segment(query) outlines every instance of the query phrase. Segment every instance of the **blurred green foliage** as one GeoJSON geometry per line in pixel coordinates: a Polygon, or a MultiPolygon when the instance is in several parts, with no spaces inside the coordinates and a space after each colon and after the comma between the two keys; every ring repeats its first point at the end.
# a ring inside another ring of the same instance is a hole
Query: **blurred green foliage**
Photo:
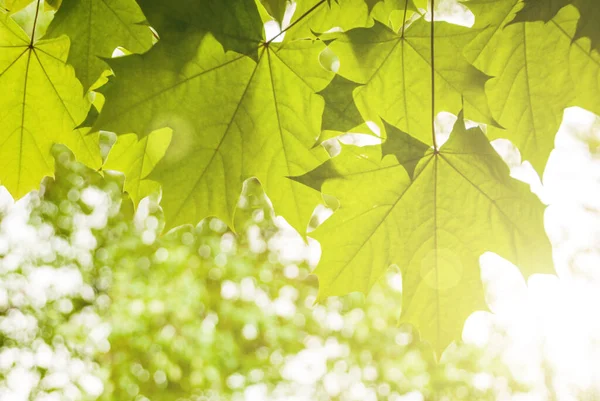
{"type": "MultiPolygon", "coordinates": [[[[31,269],[48,264],[55,268],[74,263],[81,273],[82,287],[89,286],[94,292],[81,291],[37,308],[34,304],[27,308],[37,320],[39,341],[52,346],[60,344],[89,365],[92,372],[105,383],[101,400],[231,400],[255,399],[260,392],[279,400],[295,394],[310,400],[399,400],[402,394],[417,391],[427,400],[496,400],[498,395],[524,390],[499,359],[499,351],[479,349],[465,343],[449,349],[439,363],[433,360],[430,348],[419,340],[410,327],[398,326],[400,275],[392,269],[367,298],[357,293],[315,304],[318,284],[306,260],[289,261],[281,252],[281,247],[302,245],[302,241],[281,230],[257,181],[248,181],[236,215],[241,230],[235,235],[219,220],[207,219],[196,227],[186,226],[161,235],[164,223],[157,199],[146,198],[136,210],[122,190],[122,176],[93,171],[76,162],[66,148],[56,148],[57,177],[46,181],[41,195],[31,197],[29,223],[38,230],[51,228],[48,235],[70,243],[85,243],[89,252],[33,262],[31,269]],[[111,331],[107,339],[96,339],[99,326],[111,331]],[[96,325],[89,325],[81,315],[96,315],[96,325]],[[60,305],[67,298],[73,306],[67,311],[60,305]],[[81,226],[89,227],[92,237],[81,234],[81,226]]],[[[44,371],[39,369],[41,377],[32,394],[57,392],[44,387],[44,371]]],[[[22,339],[3,338],[2,348],[18,347],[22,339]]],[[[80,399],[98,399],[82,390],[80,399]]],[[[33,348],[31,338],[23,346],[33,348]]]]}

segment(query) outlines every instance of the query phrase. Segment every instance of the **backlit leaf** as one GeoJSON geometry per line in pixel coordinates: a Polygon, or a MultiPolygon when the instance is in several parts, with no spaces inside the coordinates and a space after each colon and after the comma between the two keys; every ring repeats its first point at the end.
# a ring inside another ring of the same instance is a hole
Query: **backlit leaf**
{"type": "Polygon", "coordinates": [[[550,245],[544,231],[543,221],[544,207],[526,185],[511,178],[508,168],[491,146],[480,128],[466,129],[460,117],[449,139],[437,153],[399,131],[388,132],[389,143],[384,156],[379,147],[344,147],[340,155],[297,180],[339,198],[340,208],[314,232],[314,237],[320,242],[323,254],[315,272],[319,278],[320,298],[356,291],[367,292],[391,264],[397,264],[403,273],[403,303],[401,320],[415,325],[439,354],[452,341],[460,338],[463,322],[474,310],[486,308],[480,279],[479,256],[486,251],[493,251],[517,264],[525,275],[548,272],[552,263],[550,245]],[[407,174],[406,166],[416,165],[413,175],[407,174]]]}
{"type": "Polygon", "coordinates": [[[106,91],[107,103],[96,126],[119,133],[135,132],[143,137],[156,128],[167,126],[173,128],[173,140],[164,158],[149,177],[163,185],[163,204],[169,227],[200,220],[213,214],[231,224],[243,181],[250,177],[258,177],[278,212],[300,231],[304,231],[314,208],[319,202],[319,194],[286,178],[310,170],[324,160],[326,154],[323,148],[312,149],[320,130],[323,101],[316,93],[327,85],[333,74],[320,67],[318,56],[325,46],[321,41],[302,41],[262,46],[257,62],[235,53],[224,53],[220,45],[210,36],[205,36],[198,50],[198,57],[181,71],[173,70],[178,54],[164,55],[172,49],[156,46],[148,55],[126,57],[112,62],[118,80],[106,91]],[[144,70],[143,65],[153,66],[144,70]],[[187,100],[180,103],[182,96],[187,100]]]}
{"type": "Polygon", "coordinates": [[[343,0],[338,2],[323,0],[318,1],[312,0],[297,0],[296,7],[292,23],[294,27],[285,33],[288,40],[293,39],[314,37],[314,34],[324,33],[333,29],[346,31],[358,27],[362,27],[371,25],[372,21],[369,17],[367,3],[363,0],[343,0]]]}
{"type": "Polygon", "coordinates": [[[337,75],[332,81],[320,94],[325,99],[325,108],[323,115],[322,130],[336,130],[346,132],[363,123],[362,118],[354,102],[353,91],[360,85],[337,75]]]}
{"type": "Polygon", "coordinates": [[[108,66],[101,58],[110,58],[117,47],[125,47],[129,52],[140,53],[149,49],[152,44],[152,34],[149,28],[143,24],[145,17],[134,0],[70,0],[63,3],[47,31],[47,37],[54,38],[65,34],[71,38],[71,49],[69,55],[68,62],[75,67],[76,73],[86,90],[96,81],[108,66]]]}
{"type": "Polygon", "coordinates": [[[582,37],[586,37],[590,39],[592,48],[600,52],[600,30],[597,25],[600,20],[600,8],[596,0],[524,0],[524,6],[518,13],[514,19],[513,22],[534,21],[542,21],[547,22],[553,19],[563,7],[573,5],[578,8],[580,17],[578,21],[576,30],[574,34],[574,39],[578,39],[582,37]]]}
{"type": "Polygon", "coordinates": [[[277,22],[281,23],[285,14],[286,8],[290,3],[288,0],[261,0],[262,5],[264,6],[267,11],[277,22]]]}
{"type": "MultiPolygon", "coordinates": [[[[263,27],[255,2],[251,0],[168,0],[137,0],[151,26],[156,29],[161,40],[169,42],[171,46],[186,45],[190,47],[198,47],[198,42],[190,39],[209,32],[216,38],[226,50],[231,50],[256,57],[258,44],[262,41],[264,36],[263,27]]],[[[193,49],[187,49],[190,53],[190,60],[194,55],[193,49]]]]}
{"type": "Polygon", "coordinates": [[[53,174],[53,161],[51,150],[53,143],[66,144],[80,161],[92,167],[99,167],[101,160],[98,144],[98,134],[86,136],[84,130],[74,130],[84,119],[91,104],[83,95],[83,90],[76,78],[72,67],[66,64],[69,47],[69,39],[65,36],[56,39],[32,41],[10,17],[0,13],[0,94],[0,182],[17,198],[38,187],[42,178],[53,174]]]}
{"type": "Polygon", "coordinates": [[[15,13],[28,6],[34,0],[0,0],[0,4],[3,8],[11,13],[15,13]]]}
{"type": "MultiPolygon", "coordinates": [[[[397,33],[377,21],[372,28],[354,29],[333,42],[330,47],[340,58],[340,76],[365,85],[353,92],[357,105],[366,120],[378,121],[380,117],[402,130],[426,142],[430,141],[429,129],[431,125],[432,81],[431,73],[422,73],[431,70],[431,45],[430,24],[422,19],[418,19],[403,31],[397,33]]],[[[436,88],[435,95],[435,112],[444,111],[458,113],[464,103],[466,117],[477,121],[495,123],[488,107],[484,87],[489,77],[470,65],[460,54],[458,50],[471,34],[468,29],[443,22],[436,22],[436,32],[435,69],[436,88]]]]}
{"type": "MultiPolygon", "coordinates": [[[[475,0],[467,4],[479,17],[474,29],[479,31],[478,37],[465,49],[466,56],[478,68],[493,77],[485,87],[492,111],[505,130],[491,128],[487,131],[491,136],[508,138],[519,148],[524,159],[529,160],[541,176],[549,155],[554,146],[554,137],[560,125],[564,108],[578,104],[587,107],[599,97],[584,94],[598,87],[597,79],[598,63],[591,54],[581,51],[581,44],[571,45],[574,38],[558,21],[508,24],[520,6],[516,0],[475,0]],[[582,82],[583,93],[577,94],[573,87],[577,81],[582,82]],[[585,69],[584,73],[576,73],[577,69],[585,69]],[[578,96],[584,103],[574,100],[578,96]]],[[[574,10],[565,9],[558,18],[572,20],[567,14],[573,15],[574,10]]]]}
{"type": "Polygon", "coordinates": [[[103,170],[115,170],[125,173],[125,179],[124,190],[128,192],[136,206],[142,198],[158,191],[160,187],[158,183],[148,180],[144,180],[152,170],[160,159],[163,157],[170,142],[172,133],[170,129],[165,128],[156,131],[140,139],[134,134],[122,135],[118,137],[117,141],[111,149],[107,159],[103,166],[103,170]]]}

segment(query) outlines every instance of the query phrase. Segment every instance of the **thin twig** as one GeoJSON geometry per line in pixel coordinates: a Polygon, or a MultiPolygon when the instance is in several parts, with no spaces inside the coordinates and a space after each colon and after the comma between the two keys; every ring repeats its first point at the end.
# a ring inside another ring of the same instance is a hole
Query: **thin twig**
{"type": "Polygon", "coordinates": [[[406,22],[408,6],[408,1],[410,0],[406,0],[405,3],[403,18],[401,32],[401,37],[404,37],[406,22]]]}
{"type": "Polygon", "coordinates": [[[36,9],[32,31],[31,38],[29,45],[30,48],[33,48],[33,46],[37,24],[41,0],[37,0],[36,9]]]}
{"type": "Polygon", "coordinates": [[[436,0],[431,0],[431,43],[430,47],[431,53],[431,114],[431,122],[432,138],[434,150],[434,153],[438,153],[438,149],[435,132],[435,21],[434,23],[435,15],[434,8],[435,6],[434,1],[436,0]]]}

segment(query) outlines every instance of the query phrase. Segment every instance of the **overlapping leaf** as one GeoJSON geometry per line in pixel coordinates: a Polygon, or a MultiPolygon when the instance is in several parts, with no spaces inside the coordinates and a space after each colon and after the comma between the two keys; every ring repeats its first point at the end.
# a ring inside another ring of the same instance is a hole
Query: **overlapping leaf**
{"type": "Polygon", "coordinates": [[[572,86],[574,94],[574,99],[569,106],[579,106],[587,109],[597,114],[600,114],[600,83],[600,52],[591,49],[590,44],[586,39],[581,39],[575,40],[575,33],[579,22],[577,13],[571,6],[561,10],[558,15],[547,24],[552,25],[571,40],[571,46],[567,49],[563,49],[568,53],[569,67],[570,75],[572,79],[572,86]]]}
{"type": "Polygon", "coordinates": [[[170,129],[166,128],[153,132],[139,140],[135,134],[131,134],[119,136],[117,141],[112,147],[106,161],[103,166],[103,170],[116,170],[124,173],[125,177],[124,190],[128,192],[135,205],[144,197],[159,191],[159,187],[158,183],[148,180],[144,180],[153,169],[157,163],[164,155],[167,149],[171,139],[172,133],[170,129]]]}
{"type": "Polygon", "coordinates": [[[582,37],[586,37],[590,39],[592,48],[600,52],[600,30],[597,25],[600,20],[600,9],[596,0],[524,0],[525,5],[518,13],[513,21],[515,22],[534,21],[542,21],[547,22],[553,19],[563,7],[573,5],[579,9],[579,17],[576,30],[574,34],[574,39],[578,39],[582,37]]]}
{"type": "Polygon", "coordinates": [[[278,22],[281,24],[287,7],[291,3],[287,0],[260,0],[262,4],[270,15],[278,22]]]}
{"type": "Polygon", "coordinates": [[[365,0],[365,1],[367,4],[369,12],[381,1],[379,0],[365,0]]]}
{"type": "Polygon", "coordinates": [[[431,112],[432,96],[435,96],[435,112],[446,111],[457,113],[464,103],[465,112],[468,118],[481,122],[494,123],[485,95],[484,86],[489,77],[470,65],[460,54],[463,44],[467,43],[473,33],[469,29],[442,22],[435,22],[436,28],[435,66],[431,63],[431,23],[419,19],[398,33],[378,22],[370,29],[354,29],[333,42],[330,46],[333,52],[339,56],[341,64],[339,74],[346,78],[365,85],[354,92],[355,101],[366,120],[378,121],[380,117],[402,130],[426,142],[432,139],[427,133],[431,124],[431,112]],[[432,93],[431,69],[435,72],[436,90],[432,93]]]}
{"type": "MultiPolygon", "coordinates": [[[[449,140],[438,152],[432,150],[431,117],[439,111],[465,112],[467,118],[488,124],[490,137],[509,137],[539,172],[543,170],[565,107],[579,105],[600,114],[600,62],[596,7],[593,0],[472,0],[466,3],[476,16],[473,29],[411,17],[417,10],[411,0],[296,0],[293,20],[273,41],[264,40],[262,21],[254,0],[137,0],[104,0],[63,1],[49,30],[50,40],[31,41],[6,14],[0,18],[0,180],[17,197],[36,187],[43,176],[52,174],[51,144],[64,142],[83,161],[96,170],[101,164],[97,135],[86,136],[78,129],[90,109],[84,93],[107,67],[100,57],[109,58],[117,45],[141,54],[151,46],[151,33],[144,19],[158,32],[159,43],[146,53],[109,61],[115,75],[103,90],[108,99],[94,127],[122,133],[103,168],[126,172],[125,188],[136,201],[160,187],[169,228],[214,215],[231,224],[244,180],[257,176],[278,212],[302,233],[320,196],[318,190],[337,197],[341,206],[315,233],[324,250],[318,270],[322,296],[367,290],[389,265],[396,262],[403,271],[404,293],[403,320],[415,324],[438,352],[459,335],[463,320],[475,309],[484,308],[477,258],[484,250],[494,251],[518,264],[527,276],[551,265],[549,245],[542,228],[543,207],[524,185],[511,179],[505,166],[479,128],[466,131],[461,116],[449,140]],[[359,127],[366,119],[376,121],[388,134],[382,147],[346,147],[331,161],[316,141],[359,127]],[[332,64],[324,69],[319,63],[334,55],[340,59],[339,76],[332,64]],[[84,87],[66,62],[68,57],[84,87]]],[[[281,24],[288,0],[261,0],[267,11],[281,24]]],[[[30,2],[4,0],[15,9],[30,2]]]]}
{"type": "Polygon", "coordinates": [[[295,19],[290,26],[293,25],[293,29],[289,29],[286,33],[286,39],[310,38],[317,34],[323,33],[335,28],[345,31],[358,27],[363,27],[371,25],[372,21],[369,16],[367,3],[363,0],[345,0],[341,1],[323,0],[318,1],[312,0],[299,0],[296,2],[295,19]]]}
{"type": "Polygon", "coordinates": [[[66,64],[70,41],[67,37],[33,42],[12,19],[4,14],[0,15],[0,113],[0,182],[17,198],[38,187],[42,178],[53,173],[53,163],[51,151],[53,143],[61,143],[67,145],[79,160],[93,167],[99,167],[101,160],[97,135],[84,136],[84,130],[74,130],[85,118],[90,104],[83,95],[83,90],[74,73],[73,68],[66,64]]]}
{"type": "Polygon", "coordinates": [[[320,93],[323,97],[325,101],[325,109],[323,113],[322,130],[332,130],[346,132],[363,123],[363,120],[354,102],[353,96],[353,92],[359,85],[340,76],[336,75],[330,84],[320,93]]]}
{"type": "Polygon", "coordinates": [[[205,34],[209,32],[215,37],[226,50],[231,50],[257,58],[258,46],[263,39],[263,25],[254,1],[248,0],[174,0],[170,1],[156,0],[137,0],[151,26],[157,30],[162,42],[166,45],[178,48],[180,53],[179,58],[183,58],[184,53],[188,53],[187,62],[195,57],[195,51],[199,44],[198,40],[205,34]]]}
{"type": "Polygon", "coordinates": [[[478,259],[486,250],[496,252],[517,264],[527,276],[533,273],[548,272],[552,262],[550,245],[544,232],[543,219],[544,207],[525,185],[511,178],[507,167],[479,128],[466,129],[460,117],[450,137],[438,153],[406,134],[388,125],[388,141],[381,152],[381,147],[344,147],[341,154],[297,180],[338,198],[340,205],[337,211],[314,232],[322,247],[322,258],[315,272],[319,279],[320,297],[345,294],[351,291],[367,292],[389,265],[396,264],[401,268],[403,280],[403,308],[400,320],[414,324],[439,353],[449,342],[459,338],[464,320],[475,310],[485,308],[478,259]]]}
{"type": "Polygon", "coordinates": [[[134,0],[71,0],[64,3],[57,12],[47,32],[48,39],[66,35],[70,37],[72,43],[69,55],[68,62],[75,67],[77,76],[86,89],[90,88],[109,66],[100,58],[110,58],[116,47],[123,47],[132,52],[141,53],[149,49],[152,44],[152,34],[148,26],[144,25],[145,17],[134,0]]]}
{"type": "Polygon", "coordinates": [[[19,11],[24,8],[32,2],[34,0],[0,0],[0,6],[1,6],[7,11],[11,13],[14,13],[19,11]]]}
{"type": "Polygon", "coordinates": [[[414,13],[421,13],[413,0],[375,0],[377,1],[367,0],[367,3],[369,3],[370,15],[372,18],[382,23],[391,27],[396,30],[402,26],[407,20],[411,18],[414,13]]]}
{"type": "Polygon", "coordinates": [[[319,194],[287,178],[311,170],[327,157],[323,148],[311,149],[320,132],[323,99],[315,93],[325,88],[333,75],[320,66],[317,58],[326,45],[317,40],[292,41],[281,44],[265,43],[261,48],[256,62],[247,57],[224,51],[211,35],[204,35],[200,42],[196,57],[189,63],[180,60],[190,56],[180,50],[188,47],[184,44],[175,48],[158,45],[146,55],[127,57],[112,62],[117,79],[106,91],[107,103],[98,121],[98,127],[120,133],[135,132],[143,137],[153,130],[165,126],[173,127],[173,140],[164,158],[149,177],[161,183],[163,190],[162,202],[169,227],[198,221],[207,216],[214,215],[231,224],[243,181],[252,175],[260,180],[278,212],[300,231],[304,231],[313,209],[320,201],[319,194]]]}
{"type": "Polygon", "coordinates": [[[569,26],[576,22],[576,10],[566,9],[550,23],[523,23],[509,24],[521,6],[517,0],[474,0],[467,3],[478,17],[474,29],[479,35],[465,48],[465,55],[477,68],[494,77],[486,86],[490,106],[494,115],[506,130],[496,130],[492,128],[488,131],[491,136],[508,138],[517,146],[523,155],[541,175],[554,144],[554,137],[560,125],[564,108],[576,104],[588,107],[599,100],[589,91],[598,88],[598,61],[578,43],[572,46],[574,27],[569,26]],[[580,85],[580,94],[573,87],[580,85]],[[585,73],[576,72],[585,68],[585,73]]]}

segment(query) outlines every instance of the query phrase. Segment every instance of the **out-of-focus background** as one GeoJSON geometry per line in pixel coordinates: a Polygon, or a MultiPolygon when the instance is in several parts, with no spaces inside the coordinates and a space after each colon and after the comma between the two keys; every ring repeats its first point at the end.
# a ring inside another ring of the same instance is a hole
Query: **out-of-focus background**
{"type": "MultiPolygon", "coordinates": [[[[600,321],[597,316],[600,294],[599,256],[600,200],[600,119],[580,109],[569,109],[541,185],[507,142],[495,142],[517,177],[531,180],[534,189],[548,204],[546,227],[552,241],[557,276],[533,276],[527,286],[516,268],[494,254],[482,255],[482,279],[486,282],[491,312],[476,312],[468,319],[461,344],[452,344],[437,364],[411,327],[398,326],[402,279],[393,267],[368,296],[353,294],[315,305],[317,279],[309,274],[319,258],[319,243],[299,237],[283,220],[274,216],[257,182],[248,181],[237,212],[238,234],[232,233],[221,221],[213,219],[160,236],[163,220],[155,199],[146,198],[136,211],[121,190],[122,176],[93,172],[75,162],[67,149],[56,149],[57,178],[45,181],[42,190],[15,203],[4,188],[0,193],[0,400],[326,400],[600,400],[600,321]]],[[[439,115],[441,132],[453,116],[439,115]]],[[[327,217],[328,212],[322,209],[316,216],[327,217]]]]}
{"type": "MultiPolygon", "coordinates": [[[[236,215],[238,233],[232,233],[220,220],[212,219],[162,235],[163,219],[156,197],[145,198],[136,210],[121,190],[123,177],[117,173],[101,175],[76,163],[67,149],[56,147],[57,177],[45,180],[41,189],[16,202],[0,186],[0,401],[161,400],[347,400],[434,401],[449,400],[600,400],[600,118],[576,107],[565,111],[564,121],[543,178],[543,183],[507,140],[493,142],[517,178],[528,182],[548,207],[546,215],[546,229],[553,244],[556,276],[538,275],[525,282],[516,267],[494,254],[482,254],[481,263],[490,311],[475,312],[466,322],[462,342],[451,345],[438,362],[412,329],[397,324],[401,309],[402,278],[393,266],[368,296],[353,294],[315,304],[318,282],[310,273],[318,261],[320,250],[317,242],[299,237],[282,218],[275,217],[257,181],[248,181],[236,215]]],[[[442,113],[437,118],[440,139],[447,134],[456,117],[442,113]]],[[[312,222],[313,226],[332,212],[319,207],[312,222]]],[[[31,11],[26,9],[19,18],[25,26],[31,11]]],[[[343,138],[361,144],[360,134],[343,138]]],[[[106,133],[106,150],[113,138],[106,133]]]]}

